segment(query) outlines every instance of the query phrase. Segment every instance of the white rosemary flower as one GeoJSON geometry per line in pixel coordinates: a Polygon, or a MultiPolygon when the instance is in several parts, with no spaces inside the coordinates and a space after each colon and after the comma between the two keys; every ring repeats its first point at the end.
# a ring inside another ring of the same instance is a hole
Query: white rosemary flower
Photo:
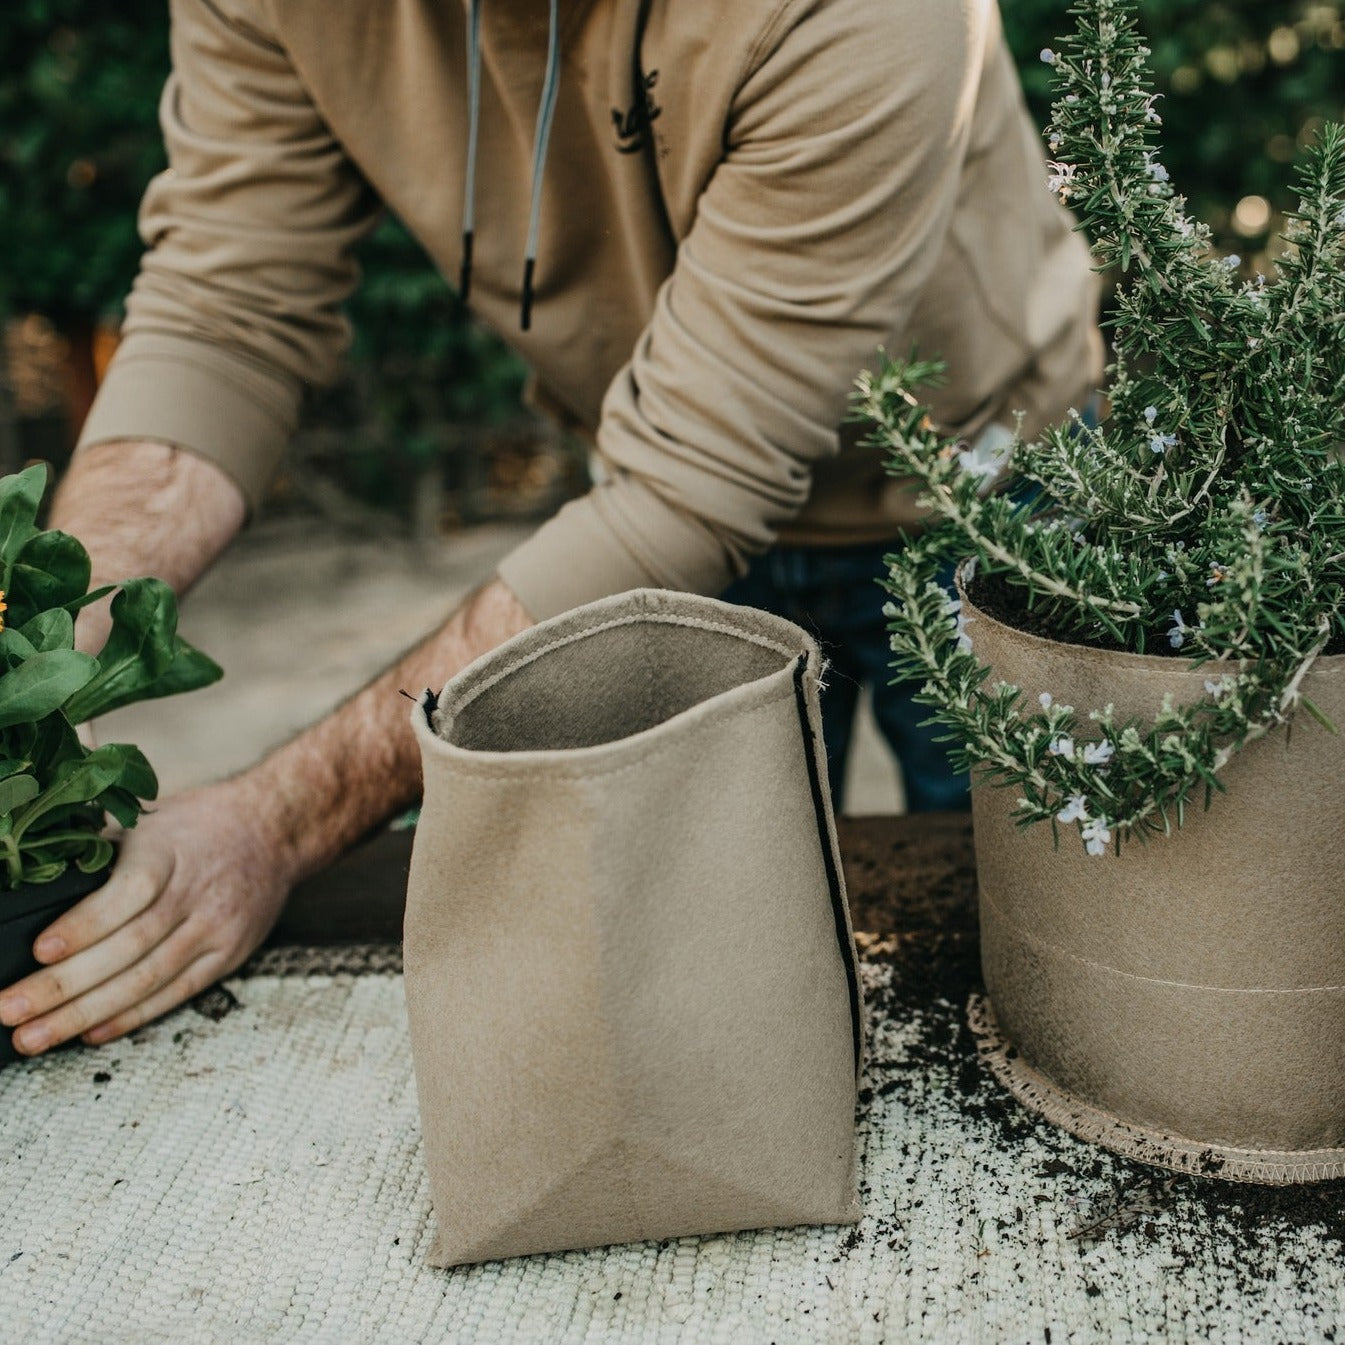
{"type": "Polygon", "coordinates": [[[1184,645],[1186,638],[1186,632],[1190,629],[1185,622],[1179,609],[1173,612],[1173,624],[1168,633],[1169,642],[1172,648],[1179,649],[1184,645]]]}
{"type": "Polygon", "coordinates": [[[1048,190],[1064,199],[1068,198],[1073,190],[1077,170],[1076,165],[1051,162],[1047,164],[1050,171],[1050,175],[1047,180],[1048,190]]]}
{"type": "Polygon", "coordinates": [[[1087,798],[1081,794],[1073,794],[1068,800],[1065,807],[1056,814],[1057,821],[1063,824],[1069,824],[1076,821],[1088,821],[1087,798]]]}
{"type": "Polygon", "coordinates": [[[1056,756],[1072,758],[1075,752],[1075,746],[1073,738],[1069,735],[1061,734],[1054,738],[1048,747],[1048,754],[1056,756]]]}
{"type": "Polygon", "coordinates": [[[1081,834],[1086,844],[1087,853],[1096,856],[1105,853],[1111,841],[1111,832],[1105,817],[1101,816],[1091,819],[1083,826],[1081,834]]]}
{"type": "Polygon", "coordinates": [[[1114,755],[1114,747],[1111,742],[1104,740],[1087,743],[1083,750],[1082,758],[1085,764],[1092,765],[1106,765],[1114,755]]]}

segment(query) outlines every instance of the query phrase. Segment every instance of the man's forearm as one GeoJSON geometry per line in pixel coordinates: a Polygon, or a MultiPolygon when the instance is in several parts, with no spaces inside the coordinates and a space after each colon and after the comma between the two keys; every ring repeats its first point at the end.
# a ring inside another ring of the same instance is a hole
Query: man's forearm
{"type": "MultiPolygon", "coordinates": [[[[93,566],[92,587],[151,574],[167,581],[179,595],[190,588],[240,530],[247,510],[241,490],[218,466],[188,451],[157,443],[112,443],[95,445],[76,456],[56,495],[50,524],[76,536],[89,551],[93,566]]],[[[80,614],[80,645],[90,649],[100,648],[109,628],[106,603],[80,614]]]]}
{"type": "Polygon", "coordinates": [[[421,787],[419,754],[410,723],[411,705],[399,692],[420,696],[427,687],[437,690],[462,667],[533,623],[508,588],[495,579],[467,599],[440,629],[341,707],[231,783],[242,795],[290,884],[324,867],[380,822],[415,800],[421,787]]]}
{"type": "MultiPolygon", "coordinates": [[[[256,820],[257,834],[291,883],[323,867],[382,820],[413,801],[419,791],[419,756],[409,722],[410,705],[398,692],[438,688],[467,663],[533,623],[506,586],[495,580],[467,599],[438,630],[347,703],[229,784],[256,820]]],[[[79,454],[61,486],[53,510],[52,525],[77,535],[91,553],[94,586],[145,574],[157,575],[182,594],[209,567],[243,524],[246,504],[236,484],[212,463],[189,452],[151,443],[98,445],[79,454]]],[[[80,644],[92,649],[100,648],[107,631],[106,603],[80,614],[80,644]]]]}

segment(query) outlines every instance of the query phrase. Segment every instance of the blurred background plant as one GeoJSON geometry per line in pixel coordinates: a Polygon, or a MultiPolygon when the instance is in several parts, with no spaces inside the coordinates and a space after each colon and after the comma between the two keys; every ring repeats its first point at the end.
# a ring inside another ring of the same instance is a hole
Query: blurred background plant
{"type": "MultiPolygon", "coordinates": [[[[1292,165],[1326,120],[1338,120],[1345,105],[1345,2],[1331,0],[1139,0],[1141,26],[1152,52],[1151,63],[1162,98],[1165,158],[1177,190],[1187,196],[1195,213],[1212,226],[1217,244],[1261,270],[1283,220],[1281,212],[1292,204],[1292,165]]],[[[1048,122],[1050,69],[1039,61],[1039,52],[1073,26],[1062,0],[1001,0],[1009,38],[1039,125],[1048,122]]]]}
{"type": "MultiPolygon", "coordinates": [[[[6,339],[0,343],[0,466],[10,470],[31,455],[62,463],[114,343],[119,306],[138,264],[135,210],[145,182],[163,163],[155,110],[167,66],[167,0],[4,0],[0,13],[0,305],[6,339]]],[[[314,401],[270,508],[318,510],[348,523],[425,533],[487,518],[532,516],[547,511],[582,479],[582,451],[522,410],[523,369],[504,344],[472,325],[455,296],[396,222],[389,219],[363,247],[364,285],[350,305],[358,334],[344,383],[314,401]]],[[[1153,47],[1172,177],[1226,252],[1238,252],[1246,269],[1264,269],[1289,195],[1290,162],[1323,121],[1345,113],[1345,0],[1144,0],[1141,19],[1153,47]]],[[[1039,122],[1048,118],[1047,76],[1037,54],[1070,26],[1065,0],[1001,0],[1007,32],[1039,122]]]]}

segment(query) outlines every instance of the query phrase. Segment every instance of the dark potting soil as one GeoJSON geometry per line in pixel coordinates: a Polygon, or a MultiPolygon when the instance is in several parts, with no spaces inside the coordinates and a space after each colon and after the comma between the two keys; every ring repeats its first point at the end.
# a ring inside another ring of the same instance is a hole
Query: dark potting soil
{"type": "MultiPolygon", "coordinates": [[[[1184,1235],[1194,1227],[1212,1238],[1217,1227],[1245,1235],[1320,1227],[1345,1248],[1345,1181],[1295,1187],[1267,1187],[1171,1173],[1126,1159],[1068,1136],[1020,1105],[982,1066],[965,1016],[968,998],[982,991],[971,819],[967,815],[936,814],[921,818],[919,834],[904,826],[876,826],[866,819],[838,819],[849,902],[866,961],[890,964],[893,975],[883,988],[868,995],[870,1021],[919,1022],[922,1029],[896,1062],[871,1061],[870,1084],[860,1101],[865,1110],[878,1097],[904,1094],[912,1106],[931,1085],[957,1098],[959,1108],[969,1120],[990,1125],[1002,1140],[1007,1161],[1029,1136],[1044,1142],[1055,1152],[1042,1176],[1107,1183],[1113,1194],[1079,1219],[1080,1245],[1138,1225],[1141,1236],[1162,1237],[1163,1222],[1180,1207],[1184,1235]]],[[[895,1235],[895,1218],[888,1216],[888,1235],[895,1235]]]]}
{"type": "MultiPolygon", "coordinates": [[[[893,975],[867,994],[870,1022],[917,1023],[919,1031],[894,1060],[872,1059],[860,1101],[861,1121],[877,1099],[896,1099],[904,1106],[921,1107],[929,1097],[951,1098],[969,1126],[989,1127],[1003,1153],[1005,1181],[1022,1179],[1016,1155],[1026,1148],[1050,1154],[1035,1170],[1046,1196],[1071,1211],[1069,1240],[1081,1253],[1103,1241],[1138,1237],[1153,1246],[1173,1267],[1231,1263],[1243,1290],[1250,1295],[1266,1285],[1268,1246],[1275,1272],[1308,1286],[1314,1282],[1314,1262],[1297,1235],[1319,1229],[1345,1257],[1345,1181],[1287,1187],[1266,1187],[1174,1173],[1135,1162],[1071,1137],[1020,1105],[981,1065],[965,1013],[969,995],[982,992],[973,892],[963,891],[946,904],[937,924],[903,928],[876,940],[864,936],[868,962],[890,963],[893,975]],[[1079,1190],[1091,1191],[1089,1202],[1078,1205],[1079,1190]]],[[[870,1190],[864,1190],[866,1220],[842,1240],[840,1257],[864,1254],[864,1244],[905,1237],[900,1209],[877,1209],[870,1190]]]]}
{"type": "MultiPolygon", "coordinates": [[[[1105,631],[1087,635],[1076,632],[1063,633],[1047,619],[1042,609],[1029,607],[1027,591],[1009,582],[1005,576],[978,574],[968,587],[968,596],[974,605],[1003,624],[1031,635],[1111,652],[1135,652],[1105,631]]],[[[1144,654],[1169,658],[1182,662],[1190,657],[1171,646],[1168,636],[1171,627],[1170,616],[1159,626],[1146,631],[1144,654]]],[[[1322,652],[1327,655],[1345,653],[1345,634],[1336,634],[1322,652]]]]}
{"type": "MultiPolygon", "coordinates": [[[[1085,635],[1075,632],[1063,633],[1047,619],[1042,609],[1029,607],[1027,591],[1012,584],[1002,575],[978,574],[968,587],[968,596],[976,607],[1005,625],[1034,636],[1112,652],[1132,652],[1129,647],[1104,631],[1093,635],[1085,635]]],[[[1168,625],[1146,633],[1145,653],[1182,659],[1180,651],[1171,648],[1167,635],[1168,625]]]]}

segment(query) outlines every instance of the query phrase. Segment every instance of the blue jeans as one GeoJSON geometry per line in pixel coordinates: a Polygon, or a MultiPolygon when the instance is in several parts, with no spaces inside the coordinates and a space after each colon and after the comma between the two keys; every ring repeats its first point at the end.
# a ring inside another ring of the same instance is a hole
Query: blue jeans
{"type": "Polygon", "coordinates": [[[829,666],[820,704],[833,803],[838,806],[861,687],[870,686],[876,721],[901,766],[909,812],[969,809],[969,777],[950,768],[945,744],[934,740],[949,731],[937,725],[921,725],[933,710],[911,700],[920,682],[892,683],[891,656],[882,608],[887,598],[877,581],[885,571],[883,556],[900,546],[899,541],[841,548],[779,547],[754,561],[748,573],[722,593],[724,600],[761,609],[794,621],[816,637],[829,666]]]}

